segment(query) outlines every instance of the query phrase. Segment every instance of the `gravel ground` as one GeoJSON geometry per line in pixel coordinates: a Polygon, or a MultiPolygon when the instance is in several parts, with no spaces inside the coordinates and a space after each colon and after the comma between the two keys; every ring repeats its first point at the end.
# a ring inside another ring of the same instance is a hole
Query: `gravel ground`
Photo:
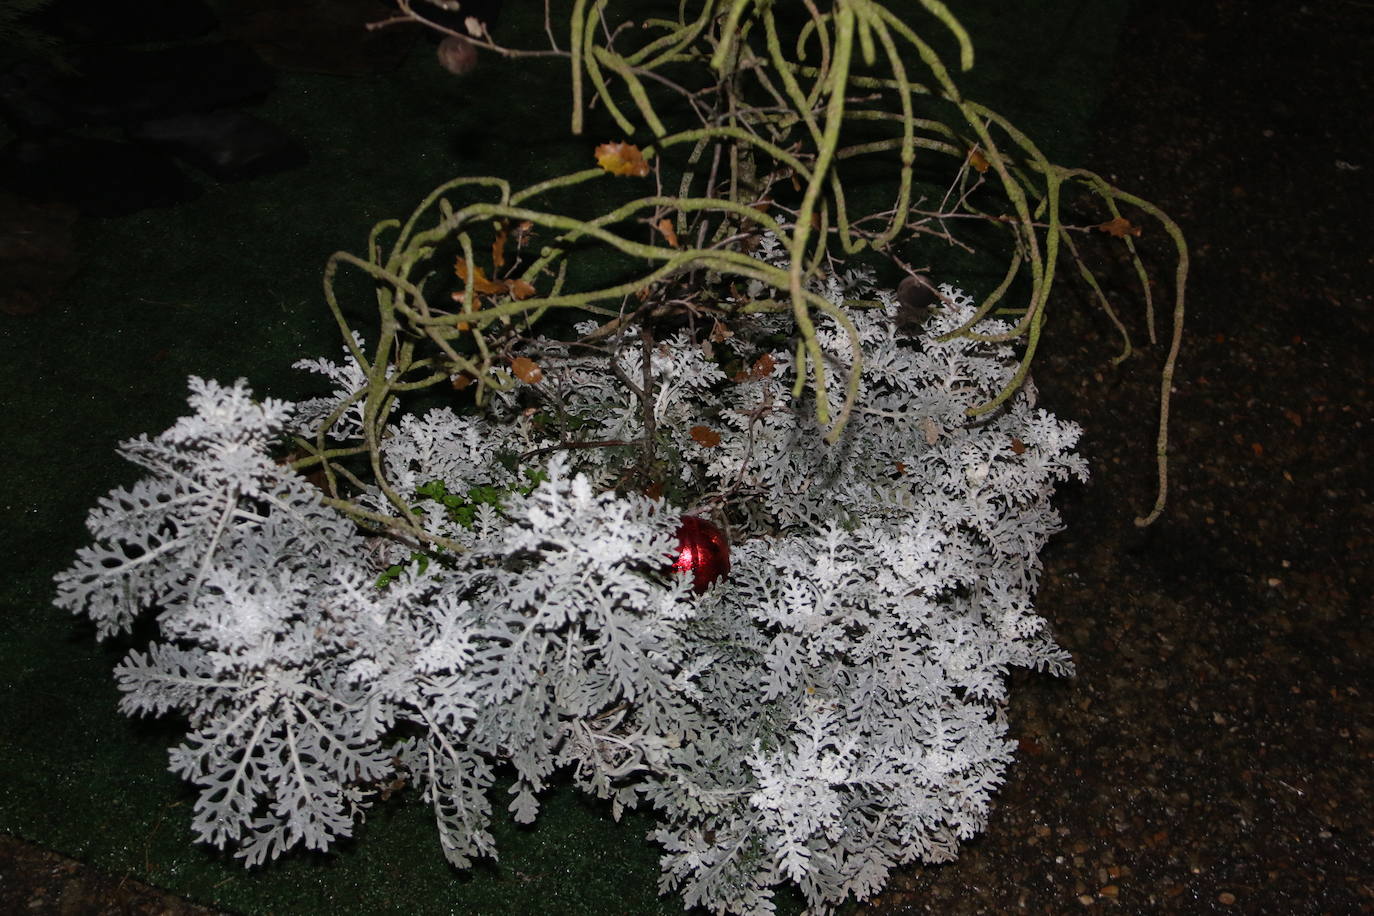
{"type": "MultiPolygon", "coordinates": [[[[881,913],[1062,913],[1101,906],[1125,912],[1374,913],[1374,724],[1368,708],[1373,511],[1369,499],[1371,221],[1365,208],[1374,196],[1374,162],[1363,134],[1374,92],[1374,5],[1364,0],[1156,0],[1138,4],[1120,51],[1109,103],[1099,120],[1092,166],[1122,186],[1150,198],[1179,220],[1193,247],[1189,331],[1175,386],[1171,503],[1163,520],[1142,531],[1130,521],[1152,501],[1151,417],[1162,347],[1148,347],[1118,368],[1108,366],[1114,332],[1087,301],[1061,300],[1037,379],[1043,402],[1083,423],[1095,481],[1064,495],[1066,530],[1049,549],[1040,606],[1078,662],[1075,679],[1017,675],[1010,718],[1022,747],[988,827],[951,865],[903,871],[868,909],[881,913]]],[[[68,859],[0,837],[0,910],[36,913],[206,913],[134,882],[98,874],[68,859]]]]}
{"type": "Polygon", "coordinates": [[[895,881],[873,908],[879,912],[1058,913],[1111,905],[1125,912],[1374,913],[1374,722],[1370,715],[1371,602],[1374,514],[1370,501],[1371,258],[1369,203],[1374,197],[1374,166],[1365,135],[1374,88],[1374,3],[1339,0],[1304,4],[1223,0],[1158,0],[1137,6],[1124,38],[1108,106],[1098,119],[1092,167],[1160,205],[1182,225],[1194,252],[1187,336],[1175,385],[1171,497],[1166,515],[1149,530],[1136,530],[1130,518],[1150,505],[1150,432],[1146,424],[1162,347],[1153,347],[1114,370],[1103,361],[1114,334],[1088,303],[1062,302],[1038,379],[1042,400],[1082,424],[1095,480],[1063,501],[1067,529],[1049,547],[1039,605],[1078,664],[1071,682],[1026,675],[1013,688],[1012,727],[1022,746],[987,832],[949,866],[916,870],[895,881]]]}

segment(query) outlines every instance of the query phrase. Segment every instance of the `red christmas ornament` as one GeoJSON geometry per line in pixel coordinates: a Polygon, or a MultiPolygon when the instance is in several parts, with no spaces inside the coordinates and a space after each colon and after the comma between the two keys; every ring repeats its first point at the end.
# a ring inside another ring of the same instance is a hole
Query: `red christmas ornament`
{"type": "Polygon", "coordinates": [[[730,571],[729,545],[724,533],[713,523],[695,516],[683,516],[678,531],[678,550],[671,568],[676,571],[693,575],[693,589],[699,594],[705,591],[713,581],[726,575],[730,571]]]}

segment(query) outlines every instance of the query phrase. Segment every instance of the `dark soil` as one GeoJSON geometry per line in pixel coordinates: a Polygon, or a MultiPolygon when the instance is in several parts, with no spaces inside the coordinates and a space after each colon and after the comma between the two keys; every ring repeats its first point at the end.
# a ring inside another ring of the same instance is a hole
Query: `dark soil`
{"type": "Polygon", "coordinates": [[[0,912],[63,916],[116,916],[198,916],[215,912],[131,879],[106,875],[66,856],[8,837],[0,836],[0,912]]]}
{"type": "MultiPolygon", "coordinates": [[[[1169,508],[1153,527],[1140,531],[1130,519],[1150,506],[1152,439],[1148,416],[1164,346],[1150,347],[1115,370],[1105,363],[1115,332],[1088,304],[1062,301],[1037,378],[1043,402],[1082,423],[1094,482],[1062,500],[1067,527],[1043,555],[1047,574],[1037,603],[1077,661],[1077,676],[1067,683],[1026,675],[1013,688],[1011,718],[1022,747],[986,832],[950,866],[914,870],[894,880],[875,907],[880,912],[995,913],[1019,910],[1054,914],[1107,905],[1129,912],[1374,913],[1374,721],[1370,717],[1371,609],[1374,509],[1371,505],[1371,219],[1374,173],[1367,132],[1374,89],[1374,4],[1342,0],[1302,4],[1225,0],[1158,0],[1137,5],[1123,40],[1108,104],[1098,119],[1091,167],[1158,204],[1182,225],[1193,250],[1187,337],[1174,385],[1169,508]]],[[[1148,245],[1157,276],[1168,277],[1164,249],[1148,245]]]]}
{"type": "MultiPolygon", "coordinates": [[[[1042,401],[1082,423],[1095,480],[1062,499],[1067,528],[1047,550],[1039,605],[1077,661],[1075,679],[1017,675],[1010,717],[1022,748],[985,832],[950,865],[903,871],[868,908],[881,913],[1062,913],[1099,906],[1131,912],[1374,913],[1374,723],[1369,716],[1374,513],[1369,499],[1372,227],[1366,211],[1374,195],[1374,163],[1365,133],[1374,91],[1374,4],[1360,0],[1156,0],[1137,4],[1119,52],[1116,73],[1088,163],[1115,182],[1154,201],[1180,222],[1192,245],[1188,332],[1174,387],[1169,508],[1154,526],[1140,530],[1131,521],[1153,502],[1153,421],[1170,290],[1161,284],[1161,340],[1113,369],[1114,331],[1086,299],[1061,298],[1037,377],[1042,401]]],[[[15,841],[0,842],[0,910],[37,913],[189,913],[206,911],[15,841]]],[[[1157,277],[1169,278],[1168,253],[1148,224],[1142,242],[1157,277]]],[[[1138,314],[1123,272],[1114,297],[1122,313],[1138,314]]]]}

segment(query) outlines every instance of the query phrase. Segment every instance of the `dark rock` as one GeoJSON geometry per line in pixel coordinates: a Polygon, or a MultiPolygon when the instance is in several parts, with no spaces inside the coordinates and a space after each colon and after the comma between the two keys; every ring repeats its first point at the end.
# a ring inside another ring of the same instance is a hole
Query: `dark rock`
{"type": "Polygon", "coordinates": [[[52,67],[26,66],[15,79],[20,83],[4,94],[10,108],[23,106],[69,124],[134,124],[148,120],[211,110],[260,99],[274,87],[274,75],[247,45],[232,40],[205,44],[181,45],[152,50],[131,50],[111,47],[94,50],[73,59],[75,74],[64,74],[52,67]]]}
{"type": "Polygon", "coordinates": [[[35,60],[25,60],[0,74],[0,117],[11,129],[20,134],[41,133],[73,127],[78,123],[78,116],[64,106],[56,105],[51,101],[54,72],[48,64],[35,60]]]}
{"type": "Polygon", "coordinates": [[[146,122],[131,131],[133,138],[160,145],[218,180],[235,181],[276,173],[304,165],[310,157],[304,147],[273,124],[246,112],[234,110],[222,110],[201,114],[191,114],[146,122]]]}
{"type": "Polygon", "coordinates": [[[222,9],[226,32],[251,45],[266,62],[280,70],[350,76],[389,71],[400,64],[414,43],[419,29],[405,25],[370,30],[367,25],[396,16],[397,9],[379,0],[229,0],[222,9]]]}
{"type": "Polygon", "coordinates": [[[207,34],[218,23],[213,11],[202,0],[99,0],[56,0],[33,16],[33,24],[47,33],[69,42],[80,43],[90,42],[108,45],[191,40],[207,34]]]}
{"type": "Polygon", "coordinates": [[[0,191],[0,275],[5,279],[0,285],[0,314],[11,316],[31,315],[43,311],[55,298],[75,269],[74,235],[77,213],[70,205],[37,203],[0,191]]]}
{"type": "Polygon", "coordinates": [[[18,138],[0,151],[0,186],[31,200],[68,203],[84,215],[103,217],[123,216],[146,208],[173,206],[198,198],[202,189],[182,172],[173,159],[161,152],[111,140],[58,135],[51,138],[18,138]]]}

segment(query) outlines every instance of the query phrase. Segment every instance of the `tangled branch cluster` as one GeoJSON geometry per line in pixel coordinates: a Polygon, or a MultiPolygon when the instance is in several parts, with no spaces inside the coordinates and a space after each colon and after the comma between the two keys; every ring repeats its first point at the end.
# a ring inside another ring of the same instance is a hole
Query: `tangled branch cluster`
{"type": "MultiPolygon", "coordinates": [[[[1140,279],[1151,340],[1156,334],[1152,293],[1123,205],[1157,220],[1178,250],[1172,334],[1161,380],[1157,503],[1137,524],[1153,522],[1167,499],[1168,400],[1182,328],[1188,249],[1176,224],[1157,208],[1086,170],[1055,165],[1006,118],[960,93],[947,66],[920,30],[876,0],[837,0],[825,13],[809,0],[796,6],[744,0],[680,3],[678,19],[613,20],[610,0],[576,0],[570,17],[567,50],[559,47],[546,12],[551,51],[513,51],[480,39],[468,39],[503,54],[565,54],[571,67],[572,129],[581,132],[586,108],[599,104],[627,135],[650,134],[642,156],[651,166],[655,192],[627,200],[592,218],[576,218],[542,203],[559,191],[611,179],[604,168],[588,168],[517,191],[498,178],[462,178],[436,189],[405,223],[378,224],[365,259],[341,252],[329,263],[326,284],[336,317],[350,340],[352,333],[331,291],[334,273],[342,263],[362,269],[378,280],[381,327],[372,352],[352,354],[370,378],[365,412],[375,425],[394,395],[461,376],[476,381],[478,398],[515,382],[507,368],[522,331],[552,310],[572,309],[631,324],[671,311],[728,320],[760,310],[788,309],[796,325],[796,393],[809,385],[824,434],[834,442],[855,410],[860,361],[837,377],[819,351],[815,319],[823,314],[848,329],[853,354],[859,353],[846,308],[809,292],[819,274],[867,251],[908,272],[911,243],[925,236],[960,245],[959,224],[995,225],[1010,237],[1005,279],[981,301],[974,320],[994,314],[1016,318],[1004,339],[1024,341],[1017,374],[970,414],[993,412],[1024,382],[1038,346],[1060,259],[1071,259],[1121,333],[1123,360],[1132,343],[1075,243],[1073,235],[1106,228],[1123,241],[1140,279]],[[520,285],[466,283],[460,303],[433,303],[416,273],[427,270],[436,248],[457,244],[469,266],[481,241],[516,229],[541,243],[497,268],[520,285]],[[639,275],[603,288],[571,290],[564,284],[570,251],[591,241],[645,268],[639,275]],[[846,176],[873,162],[892,176],[886,205],[876,212],[855,216],[846,193],[846,176]],[[1077,186],[1100,202],[1102,219],[1080,226],[1063,222],[1064,195],[1077,186]],[[761,283],[780,292],[777,298],[723,303],[708,290],[734,280],[761,283]],[[746,248],[764,232],[778,238],[788,256],[786,275],[749,257],[746,248]],[[953,174],[939,203],[918,194],[920,168],[953,174]],[[1007,303],[1016,280],[1029,282],[1020,305],[1007,303]],[[691,123],[679,127],[668,112],[686,108],[691,123]],[[378,244],[383,231],[400,230],[388,248],[378,244]],[[834,387],[845,393],[838,405],[826,394],[834,387]]],[[[958,42],[960,69],[973,66],[973,44],[953,14],[939,0],[921,0],[922,15],[958,42]]],[[[461,12],[461,2],[402,2],[403,16],[443,28],[426,16],[425,5],[461,12]]],[[[950,333],[973,334],[972,323],[950,333]]]]}

